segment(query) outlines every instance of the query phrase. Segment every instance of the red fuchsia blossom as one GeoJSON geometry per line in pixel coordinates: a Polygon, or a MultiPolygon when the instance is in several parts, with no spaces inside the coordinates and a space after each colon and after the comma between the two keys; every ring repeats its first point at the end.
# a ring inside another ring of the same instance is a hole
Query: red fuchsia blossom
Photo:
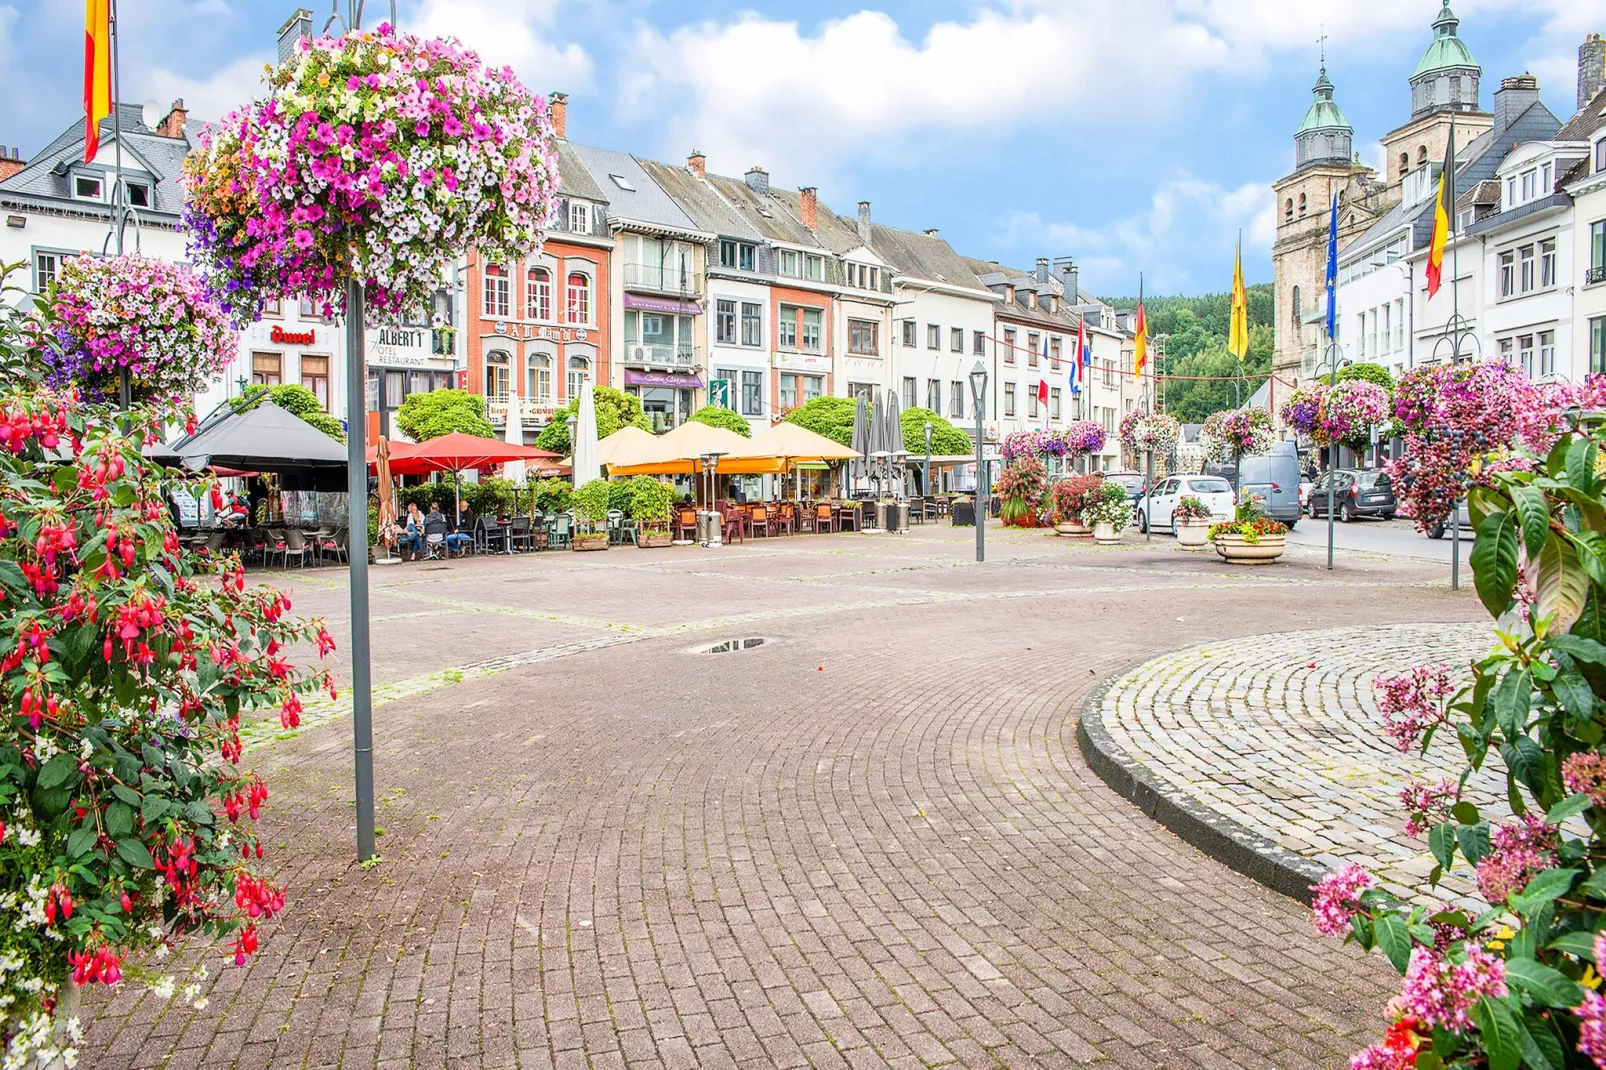
{"type": "Polygon", "coordinates": [[[1450,808],[1456,799],[1456,787],[1447,780],[1434,785],[1412,780],[1400,793],[1399,798],[1408,815],[1404,830],[1408,836],[1417,836],[1426,832],[1431,827],[1448,819],[1450,808]]]}
{"type": "Polygon", "coordinates": [[[1360,894],[1366,890],[1377,886],[1376,878],[1359,865],[1350,864],[1326,876],[1313,887],[1313,920],[1319,933],[1330,936],[1342,935],[1349,930],[1351,917],[1360,909],[1360,894]]]}
{"type": "Polygon", "coordinates": [[[1400,997],[1401,1009],[1428,1026],[1436,1026],[1463,1032],[1472,1025],[1467,1012],[1483,997],[1501,998],[1507,995],[1504,961],[1475,943],[1467,943],[1463,962],[1451,962],[1429,948],[1418,946],[1412,950],[1400,997]]]}
{"type": "Polygon", "coordinates": [[[1561,770],[1564,785],[1570,793],[1587,795],[1595,806],[1606,806],[1606,756],[1596,752],[1580,752],[1568,756],[1563,760],[1561,770]]]}
{"type": "Polygon", "coordinates": [[[1606,1068],[1606,999],[1599,993],[1590,991],[1585,994],[1583,1003],[1574,1009],[1579,1021],[1579,1035],[1576,1050],[1591,1059],[1597,1067],[1606,1068]]]}
{"type": "Polygon", "coordinates": [[[73,980],[78,984],[102,983],[113,987],[121,981],[121,960],[111,948],[103,946],[91,952],[68,952],[67,959],[72,968],[73,980]]]}
{"type": "Polygon", "coordinates": [[[1501,904],[1512,895],[1521,892],[1533,875],[1553,867],[1556,863],[1557,832],[1554,828],[1546,825],[1540,817],[1530,813],[1523,816],[1517,823],[1497,826],[1491,832],[1491,852],[1477,864],[1478,886],[1490,904],[1501,904]]]}
{"type": "Polygon", "coordinates": [[[1384,719],[1385,732],[1393,739],[1401,752],[1406,753],[1415,747],[1423,733],[1448,722],[1447,699],[1455,692],[1446,666],[1436,663],[1414,667],[1399,675],[1380,675],[1374,678],[1374,686],[1378,691],[1377,706],[1384,719]]]}

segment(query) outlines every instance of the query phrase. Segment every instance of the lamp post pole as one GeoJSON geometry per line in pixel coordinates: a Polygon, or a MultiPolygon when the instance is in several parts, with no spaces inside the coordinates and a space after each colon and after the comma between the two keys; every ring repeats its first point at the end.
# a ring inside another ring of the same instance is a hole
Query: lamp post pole
{"type": "Polygon", "coordinates": [[[933,425],[928,421],[924,423],[925,459],[923,478],[923,498],[932,496],[930,473],[931,444],[933,432],[933,425]]]}
{"type": "Polygon", "coordinates": [[[366,373],[364,339],[364,295],[361,283],[353,279],[346,284],[346,308],[348,491],[348,555],[350,575],[352,686],[357,840],[359,861],[366,861],[376,856],[372,745],[372,711],[367,522],[366,400],[366,373]],[[354,535],[363,532],[363,549],[358,552],[354,535]]]}
{"type": "Polygon", "coordinates": [[[979,564],[985,560],[985,523],[989,512],[988,503],[989,489],[984,460],[984,415],[987,379],[987,372],[983,362],[977,361],[969,376],[976,422],[976,465],[977,477],[975,518],[976,528],[976,559],[979,564]]]}
{"type": "MultiPolygon", "coordinates": [[[[1335,505],[1334,499],[1338,461],[1338,446],[1336,442],[1330,442],[1328,448],[1327,492],[1327,567],[1330,571],[1334,569],[1335,523],[1334,511],[1335,505]]],[[[1329,389],[1336,388],[1337,373],[1341,365],[1350,363],[1341,360],[1342,348],[1338,343],[1330,341],[1325,353],[1325,363],[1329,371],[1329,389]]]]}

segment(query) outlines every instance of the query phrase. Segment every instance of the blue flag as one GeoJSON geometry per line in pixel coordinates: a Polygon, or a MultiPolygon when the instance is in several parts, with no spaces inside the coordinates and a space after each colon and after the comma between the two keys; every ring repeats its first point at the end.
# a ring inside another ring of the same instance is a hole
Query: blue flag
{"type": "Polygon", "coordinates": [[[1325,285],[1326,293],[1326,330],[1329,341],[1334,339],[1336,324],[1336,291],[1338,272],[1337,216],[1338,204],[1336,193],[1332,201],[1325,285]]]}

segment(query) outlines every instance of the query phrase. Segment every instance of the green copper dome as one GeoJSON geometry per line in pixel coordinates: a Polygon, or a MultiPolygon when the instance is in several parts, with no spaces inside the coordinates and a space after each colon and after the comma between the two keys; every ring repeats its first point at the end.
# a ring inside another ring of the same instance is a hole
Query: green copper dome
{"type": "Polygon", "coordinates": [[[1467,45],[1457,36],[1458,20],[1445,0],[1440,13],[1434,24],[1435,36],[1413,73],[1413,78],[1435,71],[1451,68],[1478,68],[1477,64],[1467,45]]]}
{"type": "Polygon", "coordinates": [[[1340,128],[1352,131],[1351,126],[1333,99],[1334,87],[1326,75],[1325,68],[1322,68],[1318,81],[1313,88],[1314,100],[1296,131],[1296,135],[1311,131],[1340,128]]]}

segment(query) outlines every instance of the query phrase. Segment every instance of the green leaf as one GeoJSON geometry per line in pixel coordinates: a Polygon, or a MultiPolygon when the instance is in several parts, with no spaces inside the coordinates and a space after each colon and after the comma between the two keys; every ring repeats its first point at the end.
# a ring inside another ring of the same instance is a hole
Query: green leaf
{"type": "Polygon", "coordinates": [[[1488,1053],[1490,1070],[1517,1070],[1522,1057],[1519,1027],[1510,1007],[1505,1001],[1482,997],[1474,1009],[1474,1014],[1481,1032],[1483,1043],[1488,1053]]]}
{"type": "MultiPolygon", "coordinates": [[[[1532,611],[1537,619],[1552,619],[1554,631],[1565,632],[1580,618],[1589,586],[1589,577],[1580,564],[1577,552],[1570,542],[1553,534],[1546,540],[1537,559],[1538,568],[1534,584],[1535,603],[1532,611]]],[[[1491,613],[1499,612],[1491,607],[1491,613]]]]}
{"type": "Polygon", "coordinates": [[[111,790],[114,795],[131,806],[138,807],[141,803],[141,797],[139,793],[124,784],[114,784],[111,790]]]}
{"type": "Polygon", "coordinates": [[[1506,963],[1506,976],[1508,983],[1528,993],[1533,999],[1547,1006],[1558,1008],[1572,1008],[1582,1002],[1585,989],[1556,970],[1528,958],[1511,958],[1506,963]]]}
{"type": "Polygon", "coordinates": [[[1558,802],[1545,813],[1545,824],[1560,825],[1568,819],[1587,810],[1593,804],[1587,794],[1574,794],[1558,802]]]}
{"type": "Polygon", "coordinates": [[[53,789],[66,785],[78,777],[78,763],[70,754],[58,753],[48,760],[40,769],[37,780],[37,786],[42,789],[53,789]]]}
{"type": "Polygon", "coordinates": [[[1596,870],[1579,888],[1591,898],[1606,900],[1606,867],[1596,870]]]}
{"type": "Polygon", "coordinates": [[[1474,572],[1475,587],[1481,601],[1492,616],[1500,616],[1511,602],[1516,580],[1519,542],[1515,518],[1510,512],[1490,514],[1478,525],[1470,562],[1474,572]]]}
{"type": "Polygon", "coordinates": [[[146,823],[150,824],[160,819],[170,807],[169,801],[152,794],[146,794],[141,806],[141,816],[146,823]]]}
{"type": "MultiPolygon", "coordinates": [[[[1543,794],[1545,773],[1547,768],[1545,753],[1532,738],[1520,734],[1513,742],[1502,747],[1501,754],[1507,765],[1510,779],[1522,782],[1537,798],[1543,794]]],[[[1521,799],[1513,802],[1513,811],[1520,813],[1521,799]]]]}
{"type": "Polygon", "coordinates": [[[1558,674],[1550,686],[1551,692],[1570,718],[1578,722],[1587,722],[1592,718],[1595,700],[1594,692],[1581,673],[1574,668],[1558,674]]]}
{"type": "Polygon", "coordinates": [[[1453,824],[1449,822],[1441,822],[1430,829],[1429,844],[1433,856],[1444,869],[1451,869],[1456,847],[1456,843],[1453,824]]]}
{"type": "Polygon", "coordinates": [[[76,859],[88,853],[99,837],[94,827],[76,829],[67,839],[67,850],[69,857],[76,859]]]}
{"type": "Polygon", "coordinates": [[[1477,824],[1480,820],[1480,816],[1476,806],[1469,801],[1463,800],[1454,804],[1451,812],[1456,821],[1465,824],[1477,824]]]}
{"type": "Polygon", "coordinates": [[[1565,1070],[1566,1060],[1562,1043],[1548,1022],[1529,1013],[1524,1013],[1518,1020],[1523,1058],[1532,1070],[1565,1070]]]}
{"type": "Polygon", "coordinates": [[[1462,825],[1457,830],[1457,840],[1462,854],[1471,865],[1476,865],[1490,853],[1490,826],[1488,822],[1480,822],[1474,825],[1462,825]]]}
{"type": "Polygon", "coordinates": [[[1396,914],[1382,914],[1375,919],[1374,928],[1378,945],[1398,972],[1403,975],[1408,965],[1412,946],[1412,941],[1403,918],[1396,914]]]}
{"type": "Polygon", "coordinates": [[[1585,494],[1594,494],[1596,481],[1594,470],[1597,448],[1592,438],[1586,435],[1576,435],[1568,444],[1566,454],[1566,474],[1569,485],[1574,489],[1585,494]]]}
{"type": "Polygon", "coordinates": [[[1528,914],[1544,903],[1549,902],[1566,893],[1580,872],[1576,869],[1550,869],[1533,876],[1520,894],[1512,898],[1512,904],[1524,914],[1528,914]]]}
{"type": "Polygon", "coordinates": [[[1547,945],[1552,949],[1564,952],[1591,963],[1596,961],[1594,951],[1594,935],[1587,932],[1569,932],[1556,937],[1547,945]]]}
{"type": "Polygon", "coordinates": [[[116,849],[118,856],[129,864],[139,868],[148,869],[154,869],[154,861],[146,845],[140,840],[136,838],[126,838],[118,841],[116,849]]]}
{"type": "Polygon", "coordinates": [[[1552,637],[1546,644],[1547,649],[1563,652],[1576,660],[1595,664],[1606,665],[1606,646],[1596,641],[1573,634],[1565,634],[1552,637]]]}
{"type": "Polygon", "coordinates": [[[1519,485],[1511,488],[1511,497],[1521,528],[1523,540],[1528,555],[1531,559],[1537,556],[1550,530],[1550,517],[1549,506],[1545,493],[1536,487],[1519,485]]]}
{"type": "Polygon", "coordinates": [[[106,826],[108,835],[114,838],[119,838],[125,836],[132,831],[134,823],[134,809],[120,800],[111,804],[106,810],[106,826]]]}
{"type": "Polygon", "coordinates": [[[1509,743],[1524,735],[1531,707],[1532,693],[1532,680],[1527,670],[1513,670],[1507,672],[1500,680],[1491,695],[1490,702],[1503,735],[1509,743]]]}

